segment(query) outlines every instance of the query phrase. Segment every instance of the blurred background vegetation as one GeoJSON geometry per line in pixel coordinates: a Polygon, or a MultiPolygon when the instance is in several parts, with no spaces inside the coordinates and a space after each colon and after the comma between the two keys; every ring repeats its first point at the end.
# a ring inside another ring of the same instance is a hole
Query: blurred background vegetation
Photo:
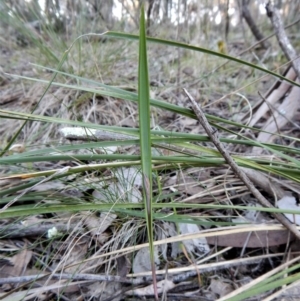
{"type": "MultiPolygon", "coordinates": [[[[233,0],[151,0],[147,1],[135,0],[107,0],[103,1],[91,0],[28,0],[24,1],[0,0],[2,30],[8,31],[12,26],[15,30],[18,24],[12,24],[15,19],[10,17],[16,17],[25,24],[41,35],[44,28],[51,28],[58,33],[63,33],[68,37],[76,30],[76,34],[83,34],[89,32],[102,32],[106,30],[117,30],[129,32],[137,32],[139,13],[142,2],[146,2],[146,7],[148,22],[148,32],[155,36],[163,34],[189,42],[196,40],[208,43],[207,47],[214,39],[231,39],[235,37],[229,33],[244,33],[244,42],[247,42],[247,27],[244,23],[248,23],[247,9],[252,16],[258,28],[265,34],[272,29],[265,16],[265,0],[243,0],[239,1],[233,0]]],[[[281,13],[284,20],[296,20],[299,9],[299,1],[285,0],[277,0],[276,4],[281,13]]],[[[22,33],[25,29],[19,24],[18,30],[22,33]]],[[[294,27],[295,34],[299,29],[299,25],[294,27]]]]}

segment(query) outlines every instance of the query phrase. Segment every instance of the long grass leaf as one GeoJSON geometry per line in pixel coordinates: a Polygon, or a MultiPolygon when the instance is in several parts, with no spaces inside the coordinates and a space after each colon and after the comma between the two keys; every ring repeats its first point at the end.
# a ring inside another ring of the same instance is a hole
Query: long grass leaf
{"type": "Polygon", "coordinates": [[[150,119],[150,102],[149,81],[148,70],[147,55],[146,32],[145,23],[144,8],[142,6],[140,20],[140,29],[139,52],[138,89],[138,105],[139,119],[140,141],[141,161],[142,165],[143,187],[143,196],[145,207],[145,214],[150,251],[150,257],[154,290],[157,301],[158,299],[155,270],[155,261],[153,240],[153,229],[152,222],[153,224],[152,207],[152,169],[151,142],[150,119]]]}

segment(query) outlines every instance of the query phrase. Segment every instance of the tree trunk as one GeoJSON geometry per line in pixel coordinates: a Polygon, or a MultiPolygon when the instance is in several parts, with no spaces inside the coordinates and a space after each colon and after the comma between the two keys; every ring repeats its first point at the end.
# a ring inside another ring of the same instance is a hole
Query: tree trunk
{"type": "MultiPolygon", "coordinates": [[[[258,28],[253,19],[248,8],[249,0],[243,0],[242,3],[242,15],[249,27],[251,31],[255,37],[257,41],[264,39],[264,37],[263,35],[258,28]]],[[[266,49],[270,47],[270,44],[266,41],[261,42],[261,44],[264,49],[266,49]]]]}

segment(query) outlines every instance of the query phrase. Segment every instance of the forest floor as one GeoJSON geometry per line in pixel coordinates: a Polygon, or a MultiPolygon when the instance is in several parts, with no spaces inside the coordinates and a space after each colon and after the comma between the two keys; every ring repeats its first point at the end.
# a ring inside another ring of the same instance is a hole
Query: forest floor
{"type": "MultiPolygon", "coordinates": [[[[15,300],[135,300],[150,295],[146,298],[151,300],[151,276],[148,263],[148,253],[139,246],[147,242],[145,222],[142,218],[116,214],[110,209],[108,212],[67,212],[1,219],[0,245],[1,263],[0,271],[1,297],[11,294],[15,300]],[[145,275],[139,284],[124,278],[131,273],[145,275]],[[22,277],[18,284],[1,282],[6,277],[22,277]],[[121,277],[110,282],[96,277],[103,274],[121,277]],[[47,273],[46,280],[42,277],[32,282],[28,277],[47,273]],[[61,235],[51,237],[48,230],[55,227],[61,235]],[[71,279],[64,278],[67,273],[71,279]]],[[[289,250],[289,242],[294,239],[283,234],[282,229],[268,234],[268,230],[260,233],[242,232],[191,240],[183,244],[176,241],[160,246],[157,257],[157,270],[166,271],[162,279],[165,290],[161,300],[216,300],[273,270],[288,258],[298,257],[299,247],[295,242],[289,250]],[[184,268],[203,264],[194,274],[188,274],[184,268]],[[178,269],[178,273],[168,275],[168,269],[178,269]],[[224,266],[218,267],[223,262],[224,266]]],[[[189,91],[207,114],[244,124],[248,123],[249,112],[254,115],[259,109],[262,100],[258,92],[264,95],[277,80],[269,75],[231,62],[223,66],[224,59],[201,53],[197,53],[149,43],[148,56],[151,97],[187,108],[192,108],[182,88],[189,91]]],[[[56,80],[61,80],[66,86],[51,86],[43,96],[47,85],[39,80],[50,81],[54,72],[43,67],[56,68],[57,62],[33,45],[18,45],[14,39],[3,34],[2,39],[7,39],[0,45],[0,109],[24,113],[46,116],[105,125],[137,128],[138,124],[137,104],[131,102],[68,88],[76,80],[58,75],[56,80]],[[36,83],[23,77],[39,79],[36,83]]],[[[158,174],[163,187],[154,187],[156,192],[160,189],[172,199],[183,203],[190,202],[200,204],[226,204],[248,206],[257,206],[257,202],[245,186],[225,164],[220,166],[198,167],[191,166],[177,171],[166,170],[158,174]]],[[[64,71],[129,91],[137,92],[138,80],[138,46],[136,42],[120,40],[97,41],[86,39],[81,44],[81,49],[73,48],[67,61],[63,66],[64,71]]],[[[155,240],[163,240],[183,234],[205,231],[216,228],[212,223],[206,223],[207,218],[218,218],[219,222],[229,223],[238,219],[274,225],[274,218],[267,213],[233,209],[229,210],[212,208],[205,210],[185,210],[182,214],[204,218],[201,225],[176,223],[163,219],[155,221],[155,240]]],[[[14,144],[14,149],[4,155],[20,151],[34,151],[48,146],[53,150],[59,146],[80,143],[63,137],[60,131],[66,125],[34,121],[26,124],[14,144]]],[[[38,206],[39,202],[49,202],[48,195],[62,198],[73,193],[79,199],[89,202],[94,198],[104,198],[102,191],[71,175],[66,180],[42,183],[28,194],[30,204],[38,206]],[[32,193],[40,197],[34,200],[32,193]]],[[[197,120],[160,109],[152,108],[152,128],[191,134],[206,134],[197,120]]],[[[0,166],[0,176],[36,171],[45,171],[78,165],[70,153],[70,161],[22,163],[0,166]]],[[[273,70],[282,64],[275,45],[273,49],[264,50],[256,48],[242,56],[243,60],[250,61],[273,70]]],[[[110,177],[109,186],[115,177],[126,186],[109,192],[111,198],[116,198],[127,190],[126,180],[139,174],[136,168],[121,170],[122,176],[107,170],[93,175],[94,179],[110,177]]],[[[0,119],[0,149],[4,149],[23,123],[22,119],[0,119]]],[[[288,187],[298,188],[292,181],[275,177],[265,185],[255,183],[262,193],[273,203],[272,190],[286,191],[288,187]]],[[[299,112],[295,112],[293,119],[279,130],[281,134],[297,138],[292,143],[296,149],[299,145],[299,112]]],[[[252,146],[227,144],[227,151],[246,155],[253,152],[252,146]]],[[[235,56],[248,45],[240,42],[233,42],[228,45],[228,54],[235,56]]],[[[253,126],[261,128],[274,117],[267,111],[253,126]]],[[[258,134],[232,125],[229,129],[255,138],[258,134]]],[[[138,154],[136,147],[119,147],[118,152],[122,154],[138,154]]],[[[6,189],[24,181],[1,182],[1,187],[6,189]]],[[[217,41],[206,41],[205,47],[218,50],[217,41]]],[[[252,177],[261,182],[271,178],[257,173],[252,177]]],[[[55,49],[58,58],[62,57],[65,48],[55,49]]],[[[292,141],[286,138],[279,142],[289,146],[292,141]]],[[[140,199],[140,191],[137,186],[133,195],[140,199]]],[[[231,138],[230,134],[220,131],[220,136],[231,138]]],[[[268,292],[260,295],[260,300],[269,296],[268,292]]],[[[204,142],[203,146],[212,147],[211,142],[204,142]]],[[[167,216],[170,212],[166,209],[162,212],[167,216]]],[[[198,45],[202,41],[191,41],[198,45]]]]}

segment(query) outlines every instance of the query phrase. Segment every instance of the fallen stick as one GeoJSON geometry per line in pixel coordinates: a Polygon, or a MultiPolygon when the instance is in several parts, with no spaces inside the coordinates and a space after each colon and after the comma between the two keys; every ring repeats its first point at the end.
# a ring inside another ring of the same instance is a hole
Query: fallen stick
{"type": "MultiPolygon", "coordinates": [[[[262,206],[269,208],[275,208],[259,191],[250,180],[247,176],[238,166],[223,146],[219,139],[215,130],[211,126],[208,122],[207,119],[201,109],[196,102],[192,96],[188,93],[185,88],[184,91],[188,97],[192,104],[192,107],[200,123],[203,127],[211,140],[229,165],[232,169],[236,176],[240,178],[241,180],[262,206]]],[[[295,225],[293,224],[281,214],[275,213],[271,214],[283,225],[288,229],[300,240],[300,233],[295,225]]]]}

